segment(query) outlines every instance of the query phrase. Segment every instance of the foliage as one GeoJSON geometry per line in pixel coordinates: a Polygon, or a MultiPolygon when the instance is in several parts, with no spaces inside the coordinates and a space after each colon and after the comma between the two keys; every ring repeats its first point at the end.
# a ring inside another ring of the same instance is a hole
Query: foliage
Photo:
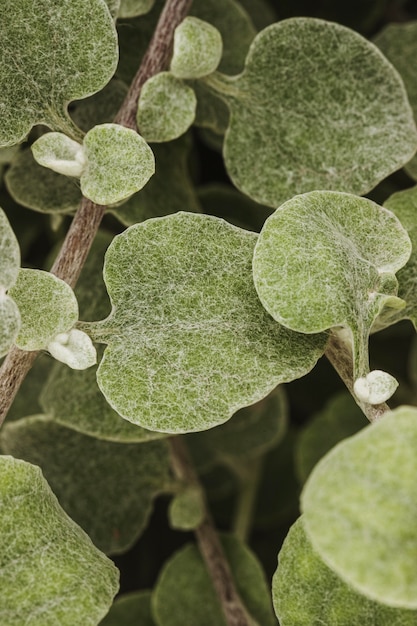
{"type": "Polygon", "coordinates": [[[315,14],[309,2],[281,3],[279,16],[272,0],[208,0],[183,8],[176,30],[163,16],[187,3],[179,0],[3,0],[0,9],[0,304],[0,410],[19,392],[0,434],[0,622],[9,625],[227,626],[233,622],[248,626],[301,626],[410,625],[416,623],[417,397],[416,389],[417,267],[417,72],[417,21],[407,3],[402,3],[401,23],[387,23],[400,3],[376,0],[348,14],[344,3],[323,2],[315,14]],[[42,351],[18,391],[22,365],[42,351]],[[84,265],[77,286],[63,265],[84,265]],[[68,257],[48,271],[62,244],[68,257]],[[103,220],[89,252],[88,247],[102,214],[103,220]],[[229,617],[236,610],[243,616],[238,623],[229,617]],[[148,44],[151,57],[141,66],[148,44]]]}

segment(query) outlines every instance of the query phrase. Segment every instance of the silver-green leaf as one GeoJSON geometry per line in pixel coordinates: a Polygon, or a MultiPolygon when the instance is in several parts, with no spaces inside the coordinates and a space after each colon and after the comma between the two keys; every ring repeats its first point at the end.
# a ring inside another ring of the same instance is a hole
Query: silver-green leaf
{"type": "Polygon", "coordinates": [[[173,53],[170,65],[170,70],[177,78],[190,79],[199,78],[212,73],[216,70],[221,60],[223,44],[220,32],[210,23],[192,16],[187,16],[177,27],[174,34],[173,53]]]}

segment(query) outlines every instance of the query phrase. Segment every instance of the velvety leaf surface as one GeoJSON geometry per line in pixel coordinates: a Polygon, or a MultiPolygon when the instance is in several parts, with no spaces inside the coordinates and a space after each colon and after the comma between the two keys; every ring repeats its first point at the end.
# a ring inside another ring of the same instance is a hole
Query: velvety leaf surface
{"type": "Polygon", "coordinates": [[[33,143],[31,147],[32,153],[37,163],[58,173],[68,176],[73,176],[79,178],[84,168],[85,162],[84,152],[81,144],[62,133],[56,132],[50,132],[44,134],[33,143]]]}
{"type": "Polygon", "coordinates": [[[20,250],[18,242],[8,219],[4,212],[0,207],[0,291],[6,291],[16,282],[20,266],[20,250]]]}
{"type": "Polygon", "coordinates": [[[46,271],[21,268],[16,282],[9,292],[19,308],[21,319],[21,326],[15,345],[24,350],[36,350],[45,349],[49,343],[56,335],[69,331],[78,319],[78,305],[74,293],[69,285],[55,276],[46,271]]]}
{"type": "Polygon", "coordinates": [[[275,207],[295,194],[317,189],[331,189],[361,194],[366,193],[388,175],[405,164],[413,155],[417,147],[417,133],[403,83],[398,73],[373,44],[342,25],[311,18],[293,18],[273,24],[258,34],[251,46],[243,73],[235,78],[219,74],[203,79],[228,102],[231,113],[230,125],[225,139],[224,156],[228,172],[237,187],[257,201],[275,207]]]}
{"type": "Polygon", "coordinates": [[[199,488],[192,487],[188,487],[174,496],[170,503],[168,512],[170,524],[172,528],[180,530],[189,531],[198,527],[204,519],[205,509],[203,495],[199,488]]]}
{"type": "Polygon", "coordinates": [[[272,583],[272,590],[274,607],[281,626],[364,626],[412,626],[417,621],[417,612],[404,609],[394,609],[375,602],[356,592],[339,578],[323,562],[313,549],[304,530],[302,516],[291,528],[279,554],[279,564],[272,583]]]}
{"type": "Polygon", "coordinates": [[[175,433],[204,430],[228,420],[235,411],[264,397],[278,384],[301,376],[311,369],[323,351],[325,336],[308,337],[290,332],[274,322],[259,302],[251,279],[251,260],[257,235],[239,229],[213,217],[186,213],[179,213],[131,227],[114,239],[106,254],[104,277],[114,309],[107,319],[90,325],[89,331],[95,340],[108,344],[97,373],[99,385],[110,404],[126,419],[152,430],[175,433]]]}
{"type": "Polygon", "coordinates": [[[121,0],[105,0],[106,3],[110,12],[110,13],[114,19],[116,19],[119,9],[121,0]]]}
{"type": "Polygon", "coordinates": [[[118,569],[92,543],[85,533],[65,514],[49,487],[39,468],[8,456],[0,456],[1,475],[0,486],[0,514],[2,531],[0,542],[0,579],[2,592],[0,599],[0,622],[8,626],[21,626],[29,623],[34,626],[73,626],[77,624],[95,626],[108,610],[118,589],[118,569]]]}
{"type": "Polygon", "coordinates": [[[190,174],[188,162],[192,146],[191,136],[187,134],[176,140],[160,144],[151,144],[155,157],[155,173],[144,188],[124,203],[110,208],[111,212],[126,226],[141,222],[147,219],[174,213],[186,207],[187,211],[194,212],[200,212],[200,206],[190,174]]]}
{"type": "Polygon", "coordinates": [[[0,294],[0,357],[5,356],[8,352],[10,348],[16,341],[21,325],[21,318],[19,310],[13,299],[6,294],[0,294]]]}
{"type": "Polygon", "coordinates": [[[297,468],[297,474],[303,484],[313,468],[320,459],[340,441],[356,433],[369,423],[363,413],[349,393],[341,392],[329,400],[323,410],[315,414],[299,434],[295,457],[297,468]]]}
{"type": "Polygon", "coordinates": [[[78,181],[57,173],[40,165],[34,160],[31,150],[27,149],[20,151],[13,160],[5,175],[5,183],[10,194],[16,202],[27,208],[44,213],[72,213],[76,211],[82,196],[78,181]]]}
{"type": "Polygon", "coordinates": [[[35,124],[43,123],[55,130],[61,130],[72,136],[75,131],[67,113],[67,105],[70,101],[88,96],[104,87],[115,71],[118,57],[116,31],[107,6],[103,0],[56,0],[52,3],[48,0],[3,0],[0,9],[0,38],[2,42],[0,61],[0,83],[2,123],[0,134],[0,145],[6,146],[21,142],[35,124]]]}
{"type": "Polygon", "coordinates": [[[126,551],[137,539],[146,526],[152,507],[152,502],[156,495],[167,488],[170,481],[168,450],[165,441],[150,442],[145,445],[111,443],[86,436],[64,427],[43,416],[33,416],[4,425],[0,439],[3,450],[40,466],[64,510],[88,533],[95,545],[107,553],[118,553],[126,551]]]}
{"type": "MultiPolygon", "coordinates": [[[[158,626],[184,626],[184,624],[198,624],[198,626],[226,626],[225,619],[207,571],[196,545],[187,545],[175,554],[166,564],[160,575],[152,600],[153,613],[158,626]]],[[[259,625],[266,626],[277,625],[272,613],[269,594],[263,572],[257,560],[247,547],[232,536],[223,536],[222,543],[234,577],[237,590],[251,615],[259,625]]]]}
{"type": "Polygon", "coordinates": [[[114,78],[99,92],[85,99],[72,103],[71,117],[79,127],[86,132],[92,129],[94,126],[108,123],[112,123],[127,93],[128,89],[127,85],[119,79],[114,78]]]}
{"type": "Polygon", "coordinates": [[[194,121],[196,108],[196,97],[192,88],[169,72],[160,72],[147,80],[142,89],[138,103],[137,122],[141,135],[149,142],[161,142],[170,141],[179,137],[187,131],[194,121]]]}
{"type": "Polygon", "coordinates": [[[394,214],[367,199],[348,194],[329,191],[317,191],[297,196],[283,204],[265,223],[255,249],[253,265],[255,287],[267,311],[280,323],[299,332],[313,333],[337,326],[348,327],[352,333],[354,356],[354,380],[369,372],[367,341],[371,326],[384,304],[399,308],[403,303],[395,297],[397,289],[395,274],[408,260],[411,250],[410,238],[394,214]]]}
{"type": "Polygon", "coordinates": [[[145,14],[149,12],[152,8],[154,4],[155,0],[121,0],[118,15],[119,18],[128,18],[137,16],[145,14]]]}
{"type": "Polygon", "coordinates": [[[100,626],[156,626],[151,613],[151,591],[140,591],[127,593],[120,596],[116,599],[107,616],[100,622],[100,626]]]}
{"type": "MultiPolygon", "coordinates": [[[[388,24],[374,39],[374,43],[380,48],[383,53],[399,72],[403,80],[406,87],[408,96],[414,115],[414,119],[417,120],[417,71],[415,60],[417,52],[417,21],[409,21],[406,23],[396,23],[388,24]]],[[[417,158],[415,155],[405,167],[408,174],[415,180],[417,180],[417,158]]]]}
{"type": "Polygon", "coordinates": [[[221,60],[223,47],[221,34],[217,29],[208,22],[188,15],[177,27],[174,34],[173,53],[170,65],[170,70],[177,78],[189,79],[198,78],[213,73],[217,68],[221,60]]]}
{"type": "Polygon", "coordinates": [[[368,598],[393,607],[417,608],[417,592],[415,572],[415,555],[417,551],[416,509],[417,489],[415,478],[417,470],[417,409],[410,407],[400,407],[364,429],[358,434],[340,443],[319,462],[312,472],[303,490],[301,504],[305,520],[305,528],[314,548],[328,565],[345,581],[368,598]]]}
{"type": "Polygon", "coordinates": [[[141,189],[148,181],[155,171],[155,163],[152,151],[143,138],[135,131],[116,124],[103,124],[93,127],[86,135],[83,143],[85,151],[86,164],[80,178],[81,190],[83,194],[97,204],[106,205],[121,201],[141,189]]]}

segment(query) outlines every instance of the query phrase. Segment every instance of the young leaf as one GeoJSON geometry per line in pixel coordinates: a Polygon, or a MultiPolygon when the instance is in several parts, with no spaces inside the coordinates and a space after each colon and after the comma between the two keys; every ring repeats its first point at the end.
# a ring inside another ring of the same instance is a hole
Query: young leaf
{"type": "Polygon", "coordinates": [[[64,510],[88,533],[95,545],[105,552],[114,554],[126,551],[134,543],[145,528],[152,509],[152,502],[157,494],[165,490],[170,482],[168,449],[165,441],[151,442],[141,445],[110,443],[86,436],[57,424],[45,416],[38,415],[25,418],[5,425],[1,432],[1,444],[5,451],[40,466],[47,480],[64,510]]]}
{"type": "MultiPolygon", "coordinates": [[[[411,244],[407,233],[393,213],[369,200],[348,194],[329,191],[314,191],[294,198],[286,202],[266,221],[255,248],[253,266],[255,287],[262,302],[268,311],[278,322],[295,331],[313,333],[340,326],[350,329],[353,342],[354,368],[354,380],[366,377],[369,371],[368,354],[368,338],[372,324],[384,305],[400,308],[404,303],[395,296],[397,288],[395,272],[405,265],[411,253],[411,244]]],[[[384,385],[391,390],[391,377],[384,372],[384,385]]],[[[380,388],[380,378],[375,381],[364,380],[368,385],[380,388]]],[[[363,400],[360,388],[355,391],[363,400]]]]}
{"type": "Polygon", "coordinates": [[[303,490],[301,504],[305,520],[305,528],[314,548],[328,566],[346,582],[368,598],[392,607],[417,608],[417,590],[415,582],[415,556],[417,548],[417,531],[415,521],[415,503],[417,499],[417,409],[410,407],[400,407],[364,429],[358,434],[340,443],[319,462],[312,472],[303,490]]]}
{"type": "Polygon", "coordinates": [[[85,154],[86,163],[80,178],[81,190],[84,195],[95,203],[103,205],[112,204],[127,198],[144,187],[155,170],[155,163],[152,151],[145,141],[137,132],[116,124],[102,124],[91,129],[86,135],[83,143],[85,154]]]}
{"type": "Polygon", "coordinates": [[[129,18],[142,15],[148,13],[152,8],[154,4],[155,0],[121,0],[118,15],[119,18],[129,18]]]}
{"type": "Polygon", "coordinates": [[[73,328],[66,333],[59,333],[49,342],[47,347],[50,354],[56,359],[66,364],[71,368],[78,370],[83,370],[92,366],[97,363],[97,355],[96,350],[89,336],[81,330],[73,328]]]}
{"type": "Polygon", "coordinates": [[[230,126],[225,138],[224,153],[226,167],[235,185],[258,202],[276,206],[296,194],[316,189],[329,189],[364,194],[389,174],[404,165],[415,153],[417,146],[417,132],[402,80],[397,72],[373,44],[342,25],[311,18],[292,18],[272,25],[258,34],[251,46],[243,73],[234,77],[215,74],[203,80],[227,102],[231,112],[230,126]]]}
{"type": "Polygon", "coordinates": [[[60,130],[71,136],[78,133],[67,114],[67,104],[72,100],[83,98],[103,88],[115,71],[118,57],[116,30],[107,6],[102,0],[56,0],[52,3],[44,0],[34,4],[28,0],[3,0],[0,9],[0,39],[2,43],[0,62],[0,83],[2,123],[0,131],[0,146],[6,146],[21,142],[35,124],[45,124],[54,130],[60,130]]]}
{"type": "Polygon", "coordinates": [[[157,626],[154,622],[151,611],[151,591],[147,591],[132,592],[121,595],[116,599],[107,616],[100,622],[100,626],[157,626]]]}
{"type": "Polygon", "coordinates": [[[9,349],[16,341],[21,325],[21,319],[19,310],[14,300],[5,294],[0,294],[0,358],[8,353],[9,349]]]}
{"type": "Polygon", "coordinates": [[[168,72],[160,72],[146,81],[141,91],[137,113],[137,122],[141,135],[149,142],[161,142],[170,141],[179,137],[187,131],[194,121],[196,108],[196,97],[192,88],[168,72]]]}
{"type": "Polygon", "coordinates": [[[18,242],[4,211],[0,207],[0,292],[7,291],[16,281],[19,273],[20,263],[20,251],[18,242]]]}
{"type": "Polygon", "coordinates": [[[173,54],[170,65],[170,70],[175,77],[186,79],[191,79],[203,77],[214,72],[217,68],[221,60],[223,47],[221,34],[217,29],[208,22],[188,15],[175,30],[173,54]]]}
{"type": "Polygon", "coordinates": [[[9,293],[18,306],[21,317],[21,327],[15,344],[23,350],[37,350],[46,349],[49,343],[60,333],[64,333],[70,330],[78,319],[78,305],[74,293],[69,285],[49,272],[31,269],[20,269],[16,284],[10,289],[9,293]]]}
{"type": "Polygon", "coordinates": [[[251,261],[257,236],[213,217],[186,213],[179,213],[168,217],[154,219],[131,227],[114,239],[106,254],[104,277],[113,307],[108,319],[89,325],[89,332],[98,341],[108,344],[97,373],[99,386],[113,408],[128,420],[153,430],[174,433],[204,430],[228,420],[237,409],[260,400],[278,384],[301,376],[311,369],[323,351],[326,336],[309,337],[286,330],[268,316],[257,297],[251,278],[251,261]]]}
{"type": "Polygon", "coordinates": [[[35,626],[73,626],[77,624],[95,626],[107,612],[118,589],[118,569],[92,543],[85,533],[65,514],[49,487],[39,468],[8,456],[0,456],[0,497],[2,504],[0,511],[1,532],[0,545],[0,582],[1,586],[0,611],[0,622],[9,626],[20,626],[31,623],[35,626]]]}
{"type": "Polygon", "coordinates": [[[171,527],[180,530],[189,531],[198,527],[204,519],[205,512],[203,495],[200,488],[193,487],[188,487],[176,494],[171,501],[168,512],[171,527]]]}
{"type": "MultiPolygon", "coordinates": [[[[223,613],[203,561],[196,546],[187,545],[175,554],[166,564],[160,575],[152,600],[153,611],[158,626],[183,626],[187,624],[195,624],[201,626],[227,626],[223,613]]],[[[238,592],[251,615],[260,626],[276,626],[276,621],[272,613],[269,593],[267,589],[264,574],[257,560],[247,547],[232,536],[223,536],[222,541],[223,547],[230,565],[238,592]]]]}
{"type": "Polygon", "coordinates": [[[281,626],[313,626],[326,625],[337,626],[360,626],[372,624],[376,626],[412,626],[416,622],[417,612],[405,609],[394,609],[373,601],[355,591],[339,578],[323,562],[313,548],[305,532],[302,517],[291,527],[279,554],[279,564],[273,578],[272,589],[274,607],[281,626]]]}

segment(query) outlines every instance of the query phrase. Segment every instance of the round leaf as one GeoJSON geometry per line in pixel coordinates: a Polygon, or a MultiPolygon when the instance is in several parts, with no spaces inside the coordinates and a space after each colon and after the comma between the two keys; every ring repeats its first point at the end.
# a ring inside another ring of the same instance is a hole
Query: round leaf
{"type": "Polygon", "coordinates": [[[0,293],[0,358],[5,355],[6,355],[10,348],[15,342],[19,332],[21,324],[21,319],[19,310],[13,299],[6,294],[2,295],[0,293]]]}
{"type": "Polygon", "coordinates": [[[141,91],[138,105],[137,122],[140,132],[148,142],[163,142],[170,141],[179,137],[187,131],[194,121],[196,108],[196,97],[192,88],[168,72],[161,72],[146,81],[141,91]]]}
{"type": "Polygon", "coordinates": [[[322,624],[332,626],[361,626],[365,625],[384,626],[412,626],[416,623],[417,612],[405,609],[395,609],[375,602],[356,592],[339,578],[323,562],[313,549],[303,527],[302,516],[290,529],[279,554],[279,566],[273,577],[272,588],[274,607],[281,626],[309,626],[322,624]]]}
{"type": "Polygon", "coordinates": [[[116,599],[107,616],[100,622],[100,626],[156,626],[151,614],[151,592],[147,590],[143,591],[126,593],[120,596],[116,599]]]}
{"type": "Polygon", "coordinates": [[[128,18],[142,15],[148,13],[152,8],[154,4],[155,0],[121,0],[120,4],[120,8],[118,12],[118,18],[128,18]]]}
{"type": "Polygon", "coordinates": [[[74,293],[69,285],[49,272],[31,269],[21,269],[16,283],[9,292],[19,308],[21,319],[21,327],[16,340],[16,345],[23,350],[35,350],[46,349],[47,345],[60,333],[68,332],[74,325],[78,319],[78,305],[74,293]]]}
{"type": "Polygon", "coordinates": [[[77,624],[96,626],[107,612],[118,589],[118,570],[92,543],[88,537],[63,511],[38,467],[8,456],[0,456],[0,497],[2,504],[0,511],[1,534],[0,543],[0,582],[1,586],[0,611],[0,622],[9,626],[21,626],[29,623],[35,626],[73,626],[77,624]]]}
{"type": "Polygon", "coordinates": [[[18,242],[4,211],[0,207],[0,291],[7,291],[16,281],[19,272],[20,264],[20,251],[18,242]]]}
{"type": "Polygon", "coordinates": [[[323,351],[326,336],[309,337],[288,331],[274,321],[264,310],[253,287],[251,265],[253,250],[257,236],[213,217],[186,213],[180,213],[167,217],[154,219],[131,227],[114,239],[106,254],[104,277],[114,309],[107,319],[91,325],[90,332],[94,339],[108,344],[97,373],[99,386],[114,409],[128,420],[153,430],[174,433],[203,430],[224,422],[238,409],[253,403],[267,395],[277,384],[302,376],[310,370],[323,351]]]}
{"type": "Polygon", "coordinates": [[[391,173],[404,165],[415,153],[417,146],[417,134],[411,109],[399,74],[374,45],[355,32],[339,24],[310,18],[292,18],[267,27],[252,42],[243,74],[232,78],[218,75],[205,79],[228,103],[231,113],[230,125],[225,138],[224,153],[226,167],[235,185],[254,199],[267,205],[276,206],[296,194],[316,189],[329,189],[364,194],[391,173]]]}
{"type": "Polygon", "coordinates": [[[70,135],[76,132],[66,110],[68,102],[88,96],[104,87],[115,71],[118,57],[116,30],[107,6],[102,0],[53,0],[40,0],[35,3],[30,0],[3,0],[0,9],[0,39],[2,43],[0,57],[0,107],[2,122],[0,133],[0,145],[5,146],[18,143],[24,139],[33,125],[41,123],[70,135]]]}
{"type": "Polygon", "coordinates": [[[116,124],[102,124],[91,129],[86,135],[83,142],[85,153],[86,163],[80,179],[82,193],[94,202],[101,205],[113,204],[127,198],[144,187],[155,170],[155,163],[152,151],[145,141],[137,132],[116,124]]]}
{"type": "Polygon", "coordinates": [[[222,38],[219,31],[209,23],[194,17],[187,16],[175,30],[173,55],[171,61],[170,70],[176,77],[186,79],[198,78],[210,74],[216,70],[220,62],[222,55],[222,38]]]}
{"type": "Polygon", "coordinates": [[[85,165],[85,158],[82,146],[62,133],[54,132],[44,134],[32,144],[31,148],[35,159],[39,164],[56,172],[68,176],[80,177],[85,165]]]}
{"type": "Polygon", "coordinates": [[[417,409],[410,407],[402,407],[385,415],[377,422],[365,428],[358,434],[342,442],[323,458],[313,470],[304,488],[301,500],[305,521],[305,528],[314,548],[329,567],[345,581],[368,598],[389,606],[417,609],[417,590],[415,572],[417,545],[416,511],[417,485],[415,478],[417,471],[417,409]]]}

